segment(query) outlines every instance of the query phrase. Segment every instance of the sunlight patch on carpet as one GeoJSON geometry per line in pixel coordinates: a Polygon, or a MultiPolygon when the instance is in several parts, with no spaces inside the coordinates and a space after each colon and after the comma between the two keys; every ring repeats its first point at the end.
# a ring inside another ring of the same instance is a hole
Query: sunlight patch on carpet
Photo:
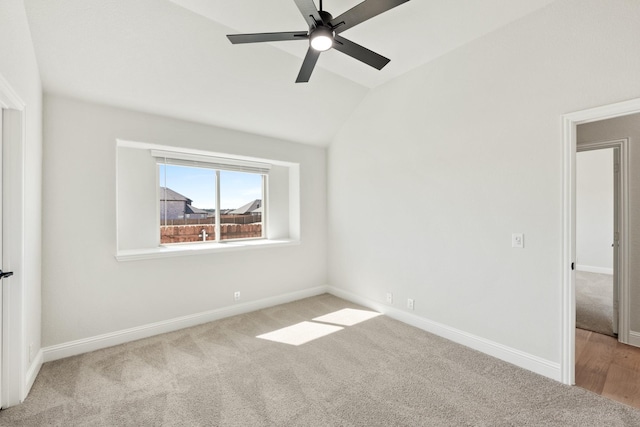
{"type": "Polygon", "coordinates": [[[349,308],[345,308],[313,319],[315,321],[336,324],[346,326],[351,326],[381,315],[381,313],[366,310],[362,310],[349,308]]]}
{"type": "Polygon", "coordinates": [[[338,331],[343,329],[345,329],[339,326],[329,325],[305,321],[288,327],[257,336],[259,338],[268,340],[297,346],[338,331]]]}

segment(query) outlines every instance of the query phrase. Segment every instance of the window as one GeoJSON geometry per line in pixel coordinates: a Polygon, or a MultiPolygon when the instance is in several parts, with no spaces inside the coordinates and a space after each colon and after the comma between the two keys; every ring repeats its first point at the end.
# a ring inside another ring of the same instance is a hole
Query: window
{"type": "Polygon", "coordinates": [[[234,154],[133,141],[117,140],[116,151],[116,259],[122,261],[205,254],[296,244],[300,243],[300,164],[282,160],[251,157],[234,154]],[[163,226],[167,228],[163,239],[160,232],[163,226]],[[169,239],[168,227],[174,227],[169,239]],[[191,233],[189,239],[179,237],[191,233]],[[178,228],[183,234],[174,234],[178,228]]]}
{"type": "Polygon", "coordinates": [[[220,175],[220,223],[221,227],[220,240],[227,240],[241,238],[254,238],[263,237],[263,225],[262,220],[263,214],[262,203],[264,199],[263,191],[265,175],[221,170],[220,175]]]}
{"type": "Polygon", "coordinates": [[[161,163],[159,167],[160,229],[160,240],[161,244],[192,242],[208,240],[215,240],[216,176],[216,171],[212,169],[167,164],[161,163]]]}
{"type": "Polygon", "coordinates": [[[152,155],[156,158],[158,169],[160,244],[172,244],[262,238],[266,237],[266,228],[265,213],[267,177],[271,165],[205,156],[170,152],[152,151],[152,155]]]}

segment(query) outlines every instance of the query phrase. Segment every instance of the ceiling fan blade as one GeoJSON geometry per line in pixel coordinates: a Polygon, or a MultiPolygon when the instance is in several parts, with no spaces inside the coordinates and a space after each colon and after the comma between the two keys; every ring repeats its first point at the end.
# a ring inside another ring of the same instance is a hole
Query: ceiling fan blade
{"type": "Polygon", "coordinates": [[[338,35],[337,34],[334,38],[333,48],[379,70],[389,63],[391,60],[338,35]]]}
{"type": "Polygon", "coordinates": [[[227,35],[228,39],[234,44],[249,43],[278,41],[297,40],[308,39],[308,35],[307,31],[298,31],[294,32],[284,32],[266,33],[244,34],[237,34],[227,35]]]}
{"type": "Polygon", "coordinates": [[[404,3],[410,0],[366,0],[335,18],[331,20],[330,24],[335,27],[335,33],[337,34],[391,9],[404,3]]]}
{"type": "Polygon", "coordinates": [[[294,0],[298,8],[303,16],[307,22],[310,28],[315,28],[317,22],[322,22],[319,12],[313,0],[294,0]]]}
{"type": "Polygon", "coordinates": [[[298,83],[308,82],[317,61],[320,55],[320,51],[318,51],[310,47],[309,47],[296,81],[298,83]]]}

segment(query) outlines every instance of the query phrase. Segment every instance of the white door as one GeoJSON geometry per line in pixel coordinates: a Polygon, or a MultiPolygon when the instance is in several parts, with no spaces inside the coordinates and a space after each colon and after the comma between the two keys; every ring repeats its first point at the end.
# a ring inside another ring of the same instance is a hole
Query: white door
{"type": "Polygon", "coordinates": [[[4,110],[0,108],[0,408],[2,405],[2,399],[3,379],[2,375],[3,369],[2,359],[3,353],[3,297],[4,289],[8,284],[7,278],[11,276],[13,273],[2,271],[3,255],[4,238],[2,230],[3,214],[2,206],[3,186],[3,170],[2,166],[3,162],[3,135],[4,131],[3,126],[3,120],[4,110]]]}
{"type": "MultiPolygon", "coordinates": [[[[2,216],[2,170],[3,156],[2,158],[3,146],[2,142],[3,134],[3,111],[5,110],[0,109],[0,265],[2,262],[3,256],[3,252],[2,216]]],[[[2,360],[3,350],[2,352],[3,334],[3,317],[2,313],[3,303],[3,287],[1,279],[0,282],[0,408],[3,401],[2,396],[3,382],[2,373],[3,369],[2,360]]]]}
{"type": "Polygon", "coordinates": [[[620,287],[620,224],[620,213],[621,172],[621,152],[620,148],[614,148],[613,171],[614,169],[614,189],[613,193],[614,197],[614,225],[612,241],[613,257],[613,320],[612,324],[614,334],[618,335],[619,323],[619,309],[620,287]]]}
{"type": "MultiPolygon", "coordinates": [[[[16,283],[16,277],[9,278],[10,272],[0,273],[0,384],[2,391],[0,406],[9,406],[17,404],[24,398],[21,384],[24,380],[25,376],[21,349],[23,340],[22,303],[22,288],[12,289],[12,282],[16,283]],[[2,310],[5,304],[12,307],[12,311],[2,310]],[[11,324],[11,331],[7,328],[11,324]]],[[[17,226],[10,227],[6,222],[9,203],[7,197],[10,193],[11,184],[10,167],[2,170],[3,158],[8,159],[9,149],[16,146],[16,155],[22,160],[21,150],[24,145],[24,112],[25,106],[0,73],[0,241],[0,267],[9,270],[12,264],[9,256],[12,251],[7,238],[11,238],[11,229],[21,229],[22,224],[21,220],[16,222],[17,226]]],[[[21,254],[13,259],[14,264],[20,264],[21,254]]],[[[21,206],[16,204],[19,211],[18,218],[22,218],[21,206]]],[[[18,189],[17,194],[22,198],[22,189],[18,189]]],[[[19,240],[23,236],[17,232],[19,240]]]]}

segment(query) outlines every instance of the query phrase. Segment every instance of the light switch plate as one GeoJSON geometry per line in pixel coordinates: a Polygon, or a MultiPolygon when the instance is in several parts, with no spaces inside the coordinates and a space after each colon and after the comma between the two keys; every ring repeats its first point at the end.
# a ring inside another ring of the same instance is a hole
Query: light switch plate
{"type": "Polygon", "coordinates": [[[523,233],[513,233],[512,236],[512,247],[515,248],[524,248],[524,237],[523,233]]]}

